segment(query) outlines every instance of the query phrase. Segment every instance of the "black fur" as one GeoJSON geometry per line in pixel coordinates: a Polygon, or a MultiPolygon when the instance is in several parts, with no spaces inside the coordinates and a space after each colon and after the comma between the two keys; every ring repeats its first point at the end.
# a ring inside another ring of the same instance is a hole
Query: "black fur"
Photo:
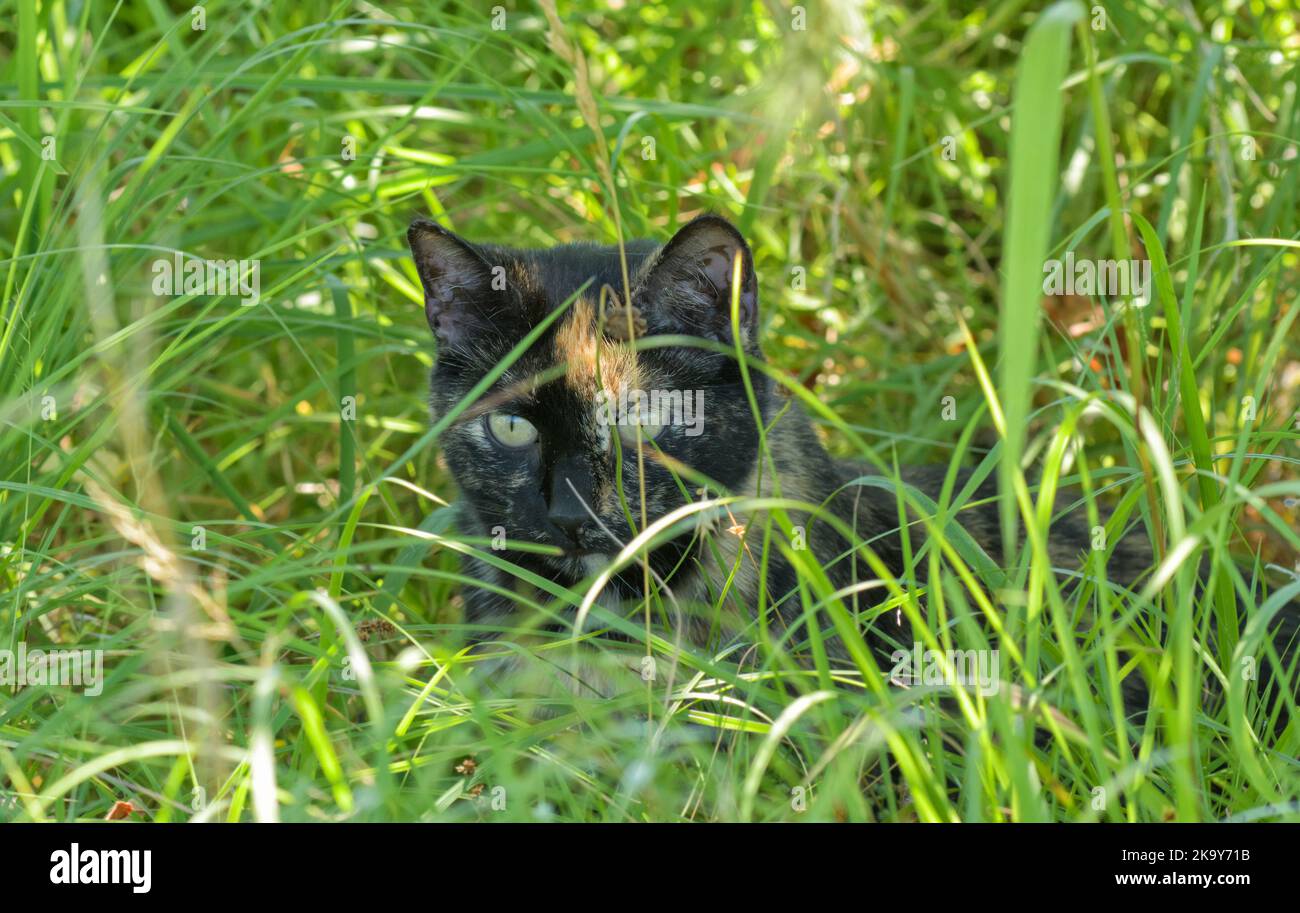
{"type": "MultiPolygon", "coordinates": [[[[510,541],[549,544],[566,550],[559,558],[506,549],[500,556],[565,586],[576,585],[634,536],[617,497],[617,448],[606,445],[592,419],[592,396],[565,380],[562,335],[581,312],[575,308],[551,326],[490,390],[444,433],[441,444],[462,493],[466,532],[488,538],[503,530],[510,541]],[[484,431],[485,413],[494,409],[522,416],[538,428],[537,444],[519,449],[501,447],[484,431]]],[[[851,544],[824,522],[796,513],[807,525],[808,545],[838,588],[875,576],[850,555],[865,540],[896,576],[904,576],[904,546],[895,497],[886,490],[848,484],[868,470],[830,458],[801,408],[778,393],[762,372],[749,372],[775,468],[775,480],[758,461],[758,431],[735,356],[686,346],[644,349],[636,355],[637,368],[655,389],[704,390],[705,426],[697,438],[669,426],[656,443],[666,454],[709,479],[711,493],[771,494],[777,482],[785,495],[829,507],[860,540],[851,544]]],[[[618,248],[575,243],[538,251],[469,243],[431,223],[418,221],[408,235],[426,295],[426,314],[439,343],[430,399],[435,420],[447,414],[532,328],[585,287],[582,298],[596,303],[604,286],[611,308],[627,297],[618,248]]],[[[683,334],[733,346],[731,314],[733,263],[740,262],[739,317],[742,349],[759,359],[757,282],[750,250],[734,226],[708,215],[685,226],[664,247],[642,240],[625,245],[631,304],[641,313],[647,335],[683,334]]],[[[703,536],[686,533],[651,553],[651,566],[677,592],[711,602],[728,570],[712,561],[703,536]]],[[[471,557],[467,573],[488,586],[466,588],[466,621],[487,630],[504,623],[512,610],[512,576],[471,557]]],[[[1004,563],[994,486],[986,482],[973,499],[989,502],[960,512],[959,520],[997,563],[1004,563]]],[[[689,501],[671,470],[656,458],[645,459],[645,485],[651,522],[689,501]]],[[[1092,538],[1083,516],[1063,515],[1050,532],[1053,565],[1078,569],[1092,538]]],[[[1106,569],[1110,581],[1131,586],[1152,568],[1153,558],[1145,538],[1133,534],[1118,544],[1106,569]]],[[[774,548],[770,553],[765,592],[786,624],[800,616],[793,568],[774,548]]],[[[640,481],[634,447],[622,447],[622,480],[628,506],[637,517],[640,481]]],[[[905,470],[904,479],[937,501],[944,478],[943,468],[905,470]]],[[[1275,641],[1293,659],[1299,613],[1294,606],[1277,622],[1275,641]]],[[[741,575],[733,582],[733,601],[753,613],[759,584],[756,574],[741,575]]],[[[640,595],[643,576],[636,566],[615,579],[610,588],[620,598],[640,595]]],[[[876,620],[876,643],[912,640],[905,630],[884,619],[876,620]]],[[[1134,710],[1146,705],[1141,679],[1131,674],[1125,687],[1134,710]]],[[[923,538],[912,532],[910,545],[915,552],[923,538]]]]}

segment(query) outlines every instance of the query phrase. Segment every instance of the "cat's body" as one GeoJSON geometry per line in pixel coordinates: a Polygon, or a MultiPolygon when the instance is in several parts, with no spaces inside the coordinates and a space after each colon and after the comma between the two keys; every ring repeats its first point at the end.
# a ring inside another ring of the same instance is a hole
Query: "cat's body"
{"type": "MultiPolygon", "coordinates": [[[[897,495],[886,486],[854,484],[870,470],[831,458],[799,404],[782,395],[761,370],[742,371],[735,349],[759,361],[756,279],[748,246],[733,226],[718,217],[701,217],[683,228],[665,245],[636,241],[625,246],[631,309],[621,307],[626,285],[618,248],[574,244],[536,251],[467,243],[430,222],[414,223],[408,236],[426,293],[426,315],[439,343],[430,399],[435,419],[448,414],[534,328],[573,298],[571,305],[441,437],[446,459],[462,491],[465,532],[478,537],[557,546],[563,555],[540,555],[507,547],[492,554],[567,587],[592,579],[635,534],[628,514],[642,528],[641,482],[647,524],[701,497],[698,476],[688,483],[675,468],[687,467],[707,479],[707,495],[771,496],[826,507],[857,539],[852,543],[823,518],[793,509],[788,514],[836,589],[851,592],[855,608],[869,607],[887,597],[859,552],[864,542],[897,578],[905,577],[905,546],[915,553],[926,538],[917,523],[900,532],[897,495]],[[702,392],[702,434],[683,423],[649,421],[642,427],[642,459],[637,460],[637,429],[608,425],[607,394],[621,389],[702,392]],[[670,345],[630,348],[626,328],[642,339],[675,335],[705,339],[715,348],[670,345]],[[757,413],[765,430],[767,460],[761,459],[757,413]]],[[[728,603],[752,614],[760,600],[776,607],[774,621],[789,624],[801,615],[795,570],[779,549],[768,549],[764,576],[753,534],[737,534],[755,518],[741,515],[709,535],[692,528],[650,552],[650,566],[679,602],[714,604],[726,581],[728,603]]],[[[514,613],[513,575],[478,557],[469,557],[466,571],[482,585],[465,590],[466,621],[488,634],[514,613]]],[[[1004,563],[994,485],[986,480],[956,517],[996,562],[1004,563]]],[[[1053,524],[1049,549],[1055,568],[1078,569],[1092,539],[1082,515],[1063,514],[1053,524]]],[[[1146,539],[1130,535],[1115,545],[1106,572],[1113,584],[1131,585],[1153,566],[1146,539]]],[[[937,502],[944,482],[943,468],[903,471],[903,479],[937,502]]],[[[644,572],[634,563],[605,587],[614,599],[640,596],[644,572]]],[[[877,619],[877,632],[910,643],[905,621],[877,619]]],[[[1294,640],[1295,617],[1281,633],[1294,640]]],[[[965,485],[969,470],[960,473],[955,491],[965,485]]]]}

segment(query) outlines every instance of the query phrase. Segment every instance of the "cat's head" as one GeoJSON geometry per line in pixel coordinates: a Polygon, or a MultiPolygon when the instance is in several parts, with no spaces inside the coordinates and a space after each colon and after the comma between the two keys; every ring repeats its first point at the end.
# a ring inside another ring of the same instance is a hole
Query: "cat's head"
{"type": "MultiPolygon", "coordinates": [[[[512,552],[511,559],[572,583],[606,563],[632,536],[625,511],[641,526],[641,462],[649,523],[698,496],[699,482],[680,473],[684,466],[716,483],[719,491],[742,489],[757,463],[757,426],[734,351],[737,326],[742,350],[758,357],[757,285],[750,249],[737,229],[719,216],[701,216],[682,228],[666,245],[635,241],[625,245],[632,309],[621,306],[626,295],[618,247],[572,244],[537,251],[471,243],[423,219],[412,224],[407,236],[424,290],[426,316],[438,345],[430,399],[435,420],[453,410],[536,327],[561,306],[569,306],[443,433],[441,441],[448,463],[484,534],[560,547],[564,556],[539,558],[512,552]],[[652,347],[654,337],[691,337],[713,342],[713,349],[682,344],[652,347]],[[639,349],[626,344],[630,316],[634,336],[649,344],[639,349]]],[[[686,543],[680,539],[651,556],[660,572],[672,570],[686,543]]],[[[768,415],[769,384],[762,372],[749,371],[761,415],[768,415]]]]}

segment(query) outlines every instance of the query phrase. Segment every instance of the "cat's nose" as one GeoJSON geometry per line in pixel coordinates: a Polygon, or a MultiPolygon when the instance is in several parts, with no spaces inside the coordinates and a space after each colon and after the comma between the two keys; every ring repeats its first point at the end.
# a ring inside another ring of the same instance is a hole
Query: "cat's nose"
{"type": "Polygon", "coordinates": [[[549,515],[550,522],[563,531],[573,545],[578,545],[580,529],[587,518],[586,514],[569,513],[552,511],[549,515]]]}
{"type": "Polygon", "coordinates": [[[548,520],[563,532],[574,545],[579,545],[579,532],[591,515],[589,508],[593,486],[592,476],[584,461],[576,458],[561,460],[554,468],[548,512],[548,520]]]}

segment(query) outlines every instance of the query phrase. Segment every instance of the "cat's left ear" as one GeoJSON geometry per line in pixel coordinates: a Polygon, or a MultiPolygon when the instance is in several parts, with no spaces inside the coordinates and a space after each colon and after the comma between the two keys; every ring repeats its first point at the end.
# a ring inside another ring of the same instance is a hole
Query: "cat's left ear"
{"type": "Polygon", "coordinates": [[[493,290],[492,267],[471,244],[438,224],[418,218],[408,229],[408,241],[424,291],[426,318],[440,345],[456,348],[463,345],[476,335],[491,329],[491,315],[499,309],[495,300],[501,295],[493,290]]]}
{"type": "Polygon", "coordinates": [[[633,293],[634,302],[644,315],[651,333],[682,333],[732,343],[731,302],[738,291],[739,322],[743,345],[752,345],[757,337],[757,284],[751,251],[740,232],[723,217],[703,214],[684,226],[640,271],[633,293]],[[738,287],[734,268],[738,258],[740,267],[738,287]]]}

